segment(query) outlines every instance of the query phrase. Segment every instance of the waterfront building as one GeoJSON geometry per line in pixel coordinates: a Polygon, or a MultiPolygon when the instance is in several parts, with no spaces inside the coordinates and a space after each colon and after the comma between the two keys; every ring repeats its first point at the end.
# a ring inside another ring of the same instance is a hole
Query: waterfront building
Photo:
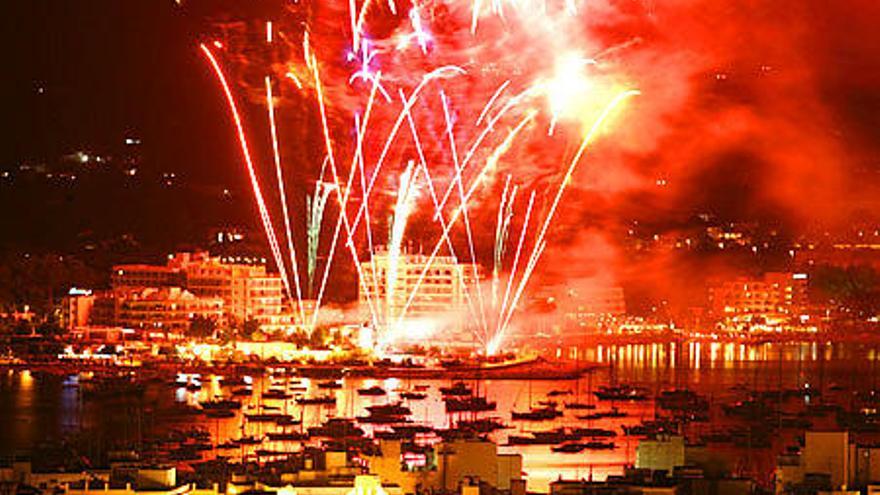
{"type": "Polygon", "coordinates": [[[93,309],[96,297],[92,291],[71,288],[67,296],[62,299],[60,322],[62,327],[70,330],[87,326],[93,309]]]}
{"type": "Polygon", "coordinates": [[[738,277],[733,279],[716,281],[709,289],[710,308],[716,317],[722,317],[743,314],[800,316],[806,312],[808,275],[801,273],[783,273],[771,272],[759,277],[738,277]]]}
{"type": "Polygon", "coordinates": [[[210,256],[204,252],[197,253],[178,253],[169,260],[169,265],[178,267],[185,275],[185,287],[199,297],[215,297],[223,299],[226,317],[231,321],[243,322],[249,320],[256,320],[263,331],[278,331],[289,327],[292,323],[292,314],[286,310],[283,281],[279,275],[268,273],[264,264],[253,264],[236,260],[210,256]]]}
{"type": "Polygon", "coordinates": [[[114,265],[111,274],[111,287],[115,289],[144,288],[142,287],[161,287],[184,286],[184,274],[176,267],[168,265],[132,264],[114,265]]]}
{"type": "Polygon", "coordinates": [[[431,260],[429,256],[403,252],[394,257],[386,250],[381,248],[372,254],[372,259],[360,263],[361,279],[359,285],[359,304],[375,312],[380,326],[397,332],[399,326],[403,328],[403,337],[434,333],[440,329],[460,329],[459,322],[469,310],[468,299],[477,296],[467,293],[474,290],[475,277],[480,278],[479,266],[471,263],[463,263],[450,256],[438,256],[431,260]]]}
{"type": "Polygon", "coordinates": [[[191,321],[196,317],[202,318],[220,323],[224,315],[223,299],[215,298],[197,297],[190,292],[177,287],[166,287],[164,288],[153,288],[137,289],[124,292],[115,292],[117,303],[116,324],[126,328],[146,330],[157,330],[174,333],[183,333],[189,329],[191,321]]]}
{"type": "Polygon", "coordinates": [[[184,328],[182,321],[188,313],[213,319],[218,323],[240,324],[250,320],[256,321],[262,331],[271,332],[289,329],[294,323],[294,314],[285,303],[283,280],[276,274],[268,273],[265,265],[252,263],[253,260],[227,259],[211,256],[206,252],[184,252],[170,255],[165,265],[132,264],[115,266],[111,275],[112,290],[94,293],[83,291],[68,296],[63,303],[63,320],[66,327],[72,329],[86,325],[130,325],[134,328],[184,328]]]}
{"type": "Polygon", "coordinates": [[[623,288],[618,286],[604,286],[599,285],[586,287],[567,287],[553,288],[550,293],[546,298],[546,306],[556,307],[558,312],[563,316],[565,323],[565,331],[569,336],[573,333],[593,333],[602,329],[616,326],[612,321],[622,318],[626,313],[626,307],[623,288]]]}

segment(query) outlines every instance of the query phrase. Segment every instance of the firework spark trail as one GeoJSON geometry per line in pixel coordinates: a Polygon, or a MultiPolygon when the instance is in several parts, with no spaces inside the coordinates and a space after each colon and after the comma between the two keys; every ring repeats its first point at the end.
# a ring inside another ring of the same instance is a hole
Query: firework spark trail
{"type": "MultiPolygon", "coordinates": [[[[300,281],[296,251],[294,245],[284,181],[283,177],[276,124],[271,79],[266,75],[265,81],[267,106],[273,155],[277,181],[284,219],[285,231],[295,287],[297,309],[300,315],[300,322],[305,325],[305,315],[302,300],[302,291],[300,281]]],[[[271,22],[267,26],[267,33],[271,33],[271,22]]]]}
{"type": "MultiPolygon", "coordinates": [[[[460,171],[455,171],[455,175],[452,182],[447,188],[440,203],[441,209],[444,208],[455,187],[455,181],[461,180],[461,174],[482,144],[484,140],[495,128],[495,124],[510,110],[514,108],[527,96],[533,92],[533,87],[526,90],[510,98],[506,104],[492,117],[487,120],[486,126],[480,133],[469,149],[461,163],[460,171]]],[[[534,112],[529,113],[534,115],[534,112]]]]}
{"type": "Polygon", "coordinates": [[[431,37],[425,30],[419,11],[417,6],[413,6],[409,12],[409,17],[413,32],[411,36],[415,39],[423,54],[427,54],[427,44],[431,37]]]}
{"type": "MultiPolygon", "coordinates": [[[[353,47],[357,46],[362,35],[366,17],[367,10],[371,1],[372,0],[365,0],[359,13],[356,6],[355,0],[349,0],[349,10],[351,19],[352,39],[353,47]]],[[[392,15],[397,15],[397,10],[395,0],[388,0],[387,4],[392,15]]],[[[358,48],[354,48],[355,53],[358,48]]]]}
{"type": "MultiPolygon", "coordinates": [[[[378,84],[378,89],[387,102],[391,103],[391,97],[379,81],[376,74],[371,71],[369,65],[375,57],[375,52],[370,50],[368,41],[365,39],[361,41],[362,47],[360,51],[360,68],[349,77],[349,84],[359,80],[378,84]]],[[[354,60],[359,54],[354,52],[349,55],[349,60],[354,60]]]]}
{"type": "MultiPolygon", "coordinates": [[[[487,169],[493,167],[497,158],[493,161],[491,157],[487,162],[487,166],[482,169],[471,185],[466,194],[462,197],[461,204],[454,211],[452,216],[443,231],[418,279],[406,304],[403,313],[405,314],[417,294],[432,263],[438,253],[440,248],[447,238],[452,227],[465,209],[468,201],[482,181],[481,180],[487,169]]],[[[530,112],[514,129],[513,128],[498,149],[509,148],[513,140],[519,132],[534,116],[536,112],[530,112]]],[[[493,153],[494,156],[499,153],[493,153]]]]}
{"type": "Polygon", "coordinates": [[[297,76],[293,71],[289,71],[284,75],[288,78],[292,80],[299,90],[303,90],[303,85],[299,78],[297,76]]]}
{"type": "Polygon", "coordinates": [[[495,239],[493,254],[492,291],[492,303],[493,309],[497,309],[498,303],[498,279],[500,271],[501,259],[501,250],[503,249],[502,232],[505,214],[505,205],[510,184],[511,177],[508,173],[502,192],[496,220],[495,239]]]}
{"type": "Polygon", "coordinates": [[[482,1],[480,0],[473,0],[472,7],[472,14],[471,25],[470,29],[471,35],[475,35],[476,33],[482,1]]]}
{"type": "Polygon", "coordinates": [[[367,188],[364,192],[364,196],[363,201],[353,221],[353,230],[356,230],[376,181],[386,158],[403,122],[405,118],[406,112],[409,112],[415,103],[422,89],[431,81],[438,78],[444,77],[449,73],[451,78],[455,75],[465,74],[464,70],[456,66],[447,65],[434,70],[424,76],[409,98],[407,98],[395,122],[390,131],[373,171],[367,188]]]}
{"type": "MultiPolygon", "coordinates": [[[[439,208],[438,200],[427,162],[425,158],[421,142],[414,121],[410,112],[407,112],[407,119],[423,172],[425,175],[429,193],[435,209],[439,208]]],[[[456,270],[456,271],[468,309],[477,315],[477,309],[470,295],[469,289],[466,283],[463,270],[456,270]]],[[[458,260],[454,246],[450,238],[447,235],[446,242],[452,260],[457,264],[458,260]]],[[[439,213],[439,222],[443,230],[446,230],[446,222],[441,210],[439,213]]],[[[481,340],[481,344],[485,345],[485,337],[478,332],[474,332],[475,337],[481,340]]],[[[403,102],[407,99],[401,89],[398,94],[403,102]]]]}
{"type": "Polygon", "coordinates": [[[416,183],[418,176],[418,171],[415,167],[414,161],[410,160],[400,177],[398,191],[393,213],[393,218],[388,249],[388,265],[386,273],[386,319],[387,331],[395,331],[389,324],[393,318],[393,309],[397,302],[397,293],[398,269],[404,236],[409,217],[413,210],[418,193],[418,188],[416,183]]]}
{"type": "Polygon", "coordinates": [[[545,250],[547,243],[543,241],[535,247],[534,253],[537,255],[531,260],[525,270],[519,286],[516,293],[507,309],[507,315],[502,324],[501,328],[496,336],[497,339],[496,348],[503,342],[504,333],[508,327],[518,305],[521,297],[528,281],[537,264],[538,260],[545,250]]]}
{"type": "MultiPolygon", "coordinates": [[[[372,276],[373,292],[378,298],[379,290],[376,261],[372,253],[375,253],[371,225],[369,206],[365,201],[364,207],[365,229],[365,236],[367,240],[368,253],[370,253],[370,263],[372,276]]],[[[366,181],[365,162],[364,155],[362,151],[362,134],[358,145],[361,151],[357,153],[361,190],[366,192],[366,181]]],[[[355,117],[355,125],[356,129],[361,129],[359,116],[356,112],[355,117]]]]}
{"type": "Polygon", "coordinates": [[[477,126],[479,126],[496,100],[510,84],[510,80],[506,80],[505,82],[501,84],[493,94],[486,104],[483,108],[475,124],[477,126]]]}
{"type": "MultiPolygon", "coordinates": [[[[479,172],[472,182],[466,194],[462,199],[458,209],[465,208],[467,203],[478,187],[489,173],[497,169],[497,166],[500,159],[510,149],[519,133],[524,129],[526,125],[534,119],[537,114],[535,111],[529,111],[523,118],[508,134],[502,142],[492,153],[487,159],[486,164],[479,172]]],[[[461,174],[457,174],[460,182],[461,174]]]]}
{"type": "Polygon", "coordinates": [[[505,292],[503,297],[499,314],[498,326],[490,344],[490,352],[492,347],[497,348],[501,341],[503,321],[503,315],[505,314],[513,284],[517,272],[520,259],[534,204],[535,196],[534,189],[531,193],[525,215],[510,274],[508,276],[505,292]]]}
{"type": "Polygon", "coordinates": [[[377,314],[370,295],[364,286],[365,282],[354,242],[354,231],[349,223],[346,211],[347,204],[352,188],[352,184],[357,166],[358,155],[374,101],[380,75],[377,75],[368,100],[362,128],[358,130],[358,150],[353,158],[344,195],[340,189],[340,186],[327,119],[326,109],[324,103],[322,86],[318,71],[317,62],[313,60],[312,67],[315,85],[328,161],[334,182],[336,194],[340,210],[320,290],[315,306],[313,317],[313,325],[317,322],[323,296],[329,275],[330,268],[340,232],[340,225],[344,225],[346,229],[346,243],[350,250],[361,287],[364,291],[374,324],[377,320],[377,314]]]}
{"type": "Polygon", "coordinates": [[[463,211],[463,222],[465,226],[466,235],[474,280],[472,281],[476,287],[477,298],[480,320],[485,333],[488,334],[488,327],[484,300],[477,267],[477,262],[471,226],[462,184],[457,149],[454,136],[453,125],[449,109],[449,103],[445,93],[441,89],[440,93],[450,150],[456,174],[459,179],[456,183],[461,198],[463,211]]]}
{"type": "Polygon", "coordinates": [[[640,94],[639,90],[627,90],[620,93],[609,102],[595,121],[581,143],[577,151],[570,162],[565,174],[558,188],[553,201],[535,242],[535,247],[530,257],[527,267],[519,284],[516,294],[512,300],[502,327],[499,331],[499,342],[517,306],[522,293],[527,285],[533,271],[545,249],[546,245],[545,239],[549,226],[552,222],[566,187],[570,182],[574,172],[582,156],[601,128],[604,123],[616,107],[629,97],[640,94]]]}
{"type": "MultiPolygon", "coordinates": [[[[531,270],[536,265],[545,245],[544,238],[558,206],[566,186],[587,146],[591,142],[613,110],[628,97],[639,94],[638,90],[626,90],[614,97],[594,122],[569,165],[552,204],[548,214],[538,236],[526,270],[517,290],[518,295],[522,293],[531,275],[531,270]]],[[[427,264],[414,287],[412,295],[405,306],[405,310],[409,307],[424,279],[426,273],[437,253],[442,242],[442,237],[448,236],[449,229],[445,229],[441,236],[441,241],[437,243],[427,264]]],[[[480,178],[490,166],[491,157],[487,162],[487,166],[483,168],[463,201],[469,200],[471,194],[480,182],[480,178]]],[[[508,136],[505,142],[515,135],[516,130],[533,117],[535,112],[531,112],[508,136]]],[[[455,212],[448,225],[450,228],[461,214],[461,206],[455,212]]],[[[515,296],[508,311],[508,315],[512,315],[519,297],[515,296]]],[[[506,143],[502,143],[498,149],[504,148],[506,143]]]]}
{"type": "Polygon", "coordinates": [[[203,42],[200,46],[203,53],[209,61],[224,91],[231,114],[235,123],[241,150],[245,161],[265,232],[288,297],[292,300],[293,296],[282,255],[275,236],[273,225],[257,178],[240,115],[238,111],[234,96],[219,63],[209,48],[203,42]]]}
{"type": "Polygon", "coordinates": [[[492,297],[493,308],[498,309],[498,297],[499,279],[502,268],[503,258],[505,253],[510,223],[513,215],[513,208],[518,188],[515,184],[511,190],[510,187],[511,175],[508,174],[503,189],[496,222],[495,241],[494,245],[493,258],[492,297]]]}
{"type": "MultiPolygon", "coordinates": [[[[361,19],[358,13],[356,2],[356,0],[349,0],[349,15],[351,24],[350,28],[352,32],[352,52],[357,53],[360,45],[360,31],[362,27],[361,23],[361,19]]],[[[363,7],[363,12],[365,12],[369,0],[365,0],[363,7]]]]}
{"type": "Polygon", "coordinates": [[[317,264],[317,259],[320,236],[325,207],[330,194],[333,190],[335,186],[318,181],[316,184],[314,195],[306,197],[307,222],[307,251],[308,256],[307,275],[308,287],[307,289],[309,298],[313,295],[314,276],[317,264]]]}

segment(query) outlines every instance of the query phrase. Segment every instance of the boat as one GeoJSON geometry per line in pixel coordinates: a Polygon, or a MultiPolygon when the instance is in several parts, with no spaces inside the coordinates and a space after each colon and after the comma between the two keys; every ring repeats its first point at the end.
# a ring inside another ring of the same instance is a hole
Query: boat
{"type": "Polygon", "coordinates": [[[578,419],[585,420],[593,420],[611,418],[621,418],[629,416],[626,412],[620,411],[616,408],[612,408],[611,410],[605,411],[599,411],[592,413],[584,415],[577,415],[578,419]]]}
{"type": "Polygon", "coordinates": [[[555,408],[544,407],[542,408],[534,408],[526,412],[520,412],[514,411],[510,414],[513,420],[519,420],[540,421],[551,420],[556,418],[562,416],[562,412],[555,409],[555,408]]]}
{"type": "Polygon", "coordinates": [[[446,410],[448,412],[463,412],[468,411],[472,412],[491,411],[495,411],[497,406],[496,402],[489,402],[485,397],[468,396],[464,397],[448,397],[444,399],[446,410]]]}
{"type": "Polygon", "coordinates": [[[285,400],[291,398],[291,395],[282,390],[270,389],[262,394],[263,399],[274,399],[285,400]]]}
{"type": "Polygon", "coordinates": [[[577,442],[572,442],[556,446],[551,447],[551,451],[555,453],[579,453],[586,449],[585,444],[577,442]]]}
{"type": "Polygon", "coordinates": [[[236,396],[244,397],[245,396],[251,396],[253,392],[253,390],[249,388],[245,387],[241,387],[243,388],[237,388],[233,390],[232,389],[231,395],[236,396]]]}
{"type": "Polygon", "coordinates": [[[489,433],[497,430],[509,428],[497,418],[484,418],[480,419],[459,421],[456,426],[458,429],[463,430],[472,431],[478,433],[489,433]]]}
{"type": "Polygon", "coordinates": [[[581,438],[564,428],[556,428],[556,429],[540,431],[532,431],[529,436],[522,436],[512,435],[508,437],[508,445],[552,445],[561,444],[565,442],[577,441],[581,438]]]}
{"type": "Polygon", "coordinates": [[[210,409],[205,411],[205,416],[209,418],[220,419],[228,418],[232,418],[236,416],[236,414],[233,410],[225,409],[210,409]]]}
{"type": "Polygon", "coordinates": [[[709,410],[709,401],[695,392],[688,389],[677,389],[662,391],[656,400],[657,406],[662,409],[673,411],[702,412],[709,410]]]}
{"type": "Polygon", "coordinates": [[[276,425],[283,426],[289,426],[298,425],[302,424],[302,421],[293,417],[289,415],[283,415],[274,421],[276,425]]]}
{"type": "Polygon", "coordinates": [[[366,406],[366,409],[370,414],[375,415],[404,416],[411,414],[411,410],[407,407],[398,402],[390,404],[366,406]]]}
{"type": "Polygon", "coordinates": [[[644,401],[649,398],[647,390],[642,387],[624,384],[615,386],[601,386],[594,394],[599,400],[618,401],[644,401]]]}
{"type": "Polygon", "coordinates": [[[271,441],[301,441],[306,440],[310,437],[306,433],[292,432],[270,432],[266,434],[267,438],[271,441]]]}
{"type": "Polygon", "coordinates": [[[576,440],[580,438],[578,435],[576,435],[564,428],[557,428],[552,430],[536,431],[530,433],[535,439],[537,443],[544,444],[557,444],[572,440],[576,440]]]}
{"type": "Polygon", "coordinates": [[[342,389],[344,385],[340,382],[335,380],[329,381],[319,382],[317,386],[320,389],[330,389],[328,390],[342,389]]]}
{"type": "Polygon", "coordinates": [[[507,445],[513,446],[522,445],[535,445],[539,442],[533,437],[529,436],[530,437],[515,435],[509,435],[507,445]]]}
{"type": "Polygon", "coordinates": [[[365,416],[359,416],[356,418],[359,423],[368,424],[391,424],[406,423],[410,421],[404,416],[400,415],[378,414],[369,414],[365,416]]]}
{"type": "Polygon", "coordinates": [[[571,430],[572,435],[581,438],[609,437],[613,437],[617,436],[616,432],[612,430],[605,429],[599,428],[584,428],[578,427],[571,430]]]}
{"type": "Polygon", "coordinates": [[[621,428],[624,434],[628,436],[654,436],[660,434],[668,434],[678,432],[678,423],[673,421],[665,420],[655,420],[653,421],[643,421],[642,423],[634,425],[622,425],[621,428]]]}
{"type": "Polygon", "coordinates": [[[217,399],[209,401],[200,403],[203,410],[236,410],[241,409],[242,403],[239,401],[228,399],[217,399]]]}
{"type": "Polygon", "coordinates": [[[596,409],[596,405],[578,402],[565,402],[563,405],[565,409],[584,410],[592,410],[596,409]]]}
{"type": "Polygon", "coordinates": [[[443,396],[468,396],[472,395],[472,390],[463,382],[458,381],[454,383],[451,387],[440,387],[439,390],[443,396]]]}
{"type": "Polygon", "coordinates": [[[556,397],[560,396],[571,395],[573,394],[571,390],[551,390],[551,391],[547,393],[548,397],[556,397]]]}
{"type": "Polygon", "coordinates": [[[373,387],[357,389],[358,394],[364,396],[381,396],[386,394],[385,390],[378,386],[371,386],[373,387]]]}
{"type": "Polygon", "coordinates": [[[586,450],[612,450],[615,448],[615,444],[616,443],[612,442],[591,441],[583,444],[586,450]]]}
{"type": "Polygon", "coordinates": [[[358,438],[364,436],[364,431],[355,424],[353,420],[345,418],[330,418],[323,425],[308,428],[308,432],[311,437],[344,438],[358,438]]]}
{"type": "Polygon", "coordinates": [[[336,396],[317,396],[309,398],[305,397],[301,397],[296,399],[297,404],[304,405],[329,405],[336,406],[336,396]]]}
{"type": "Polygon", "coordinates": [[[262,443],[262,438],[254,436],[243,436],[239,438],[231,440],[231,442],[239,446],[244,445],[258,445],[262,443]]]}
{"type": "Polygon", "coordinates": [[[400,392],[400,397],[407,400],[423,400],[427,398],[427,394],[426,393],[410,391],[400,392]]]}
{"type": "Polygon", "coordinates": [[[263,423],[268,422],[276,422],[286,417],[290,417],[289,415],[285,415],[280,413],[246,413],[245,416],[246,419],[251,422],[263,423]]]}
{"type": "Polygon", "coordinates": [[[546,407],[550,407],[554,408],[558,406],[558,404],[556,401],[548,400],[543,400],[537,402],[538,405],[546,407]]]}

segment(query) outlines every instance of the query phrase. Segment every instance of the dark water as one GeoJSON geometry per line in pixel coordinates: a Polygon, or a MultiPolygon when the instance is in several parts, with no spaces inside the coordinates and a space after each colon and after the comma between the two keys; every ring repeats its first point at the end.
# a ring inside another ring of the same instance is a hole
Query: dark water
{"type": "MultiPolygon", "coordinates": [[[[587,425],[620,431],[620,426],[652,418],[655,412],[652,402],[615,404],[629,417],[585,422],[574,417],[585,411],[567,411],[563,417],[550,422],[510,422],[510,410],[523,410],[545,398],[550,390],[571,390],[574,395],[556,400],[591,400],[589,390],[610,382],[638,383],[654,390],[686,386],[708,396],[716,405],[742,398],[743,389],[768,390],[809,386],[833,395],[838,388],[869,390],[877,384],[877,346],[846,344],[764,344],[758,345],[687,343],[589,347],[558,349],[559,355],[610,365],[590,378],[567,381],[486,381],[479,385],[481,392],[498,404],[498,410],[483,416],[498,417],[512,427],[492,435],[502,445],[507,435],[562,426],[587,425]]],[[[259,436],[278,428],[273,425],[243,422],[241,417],[209,420],[203,416],[175,416],[180,404],[194,404],[230,392],[220,385],[218,376],[199,377],[204,387],[197,393],[159,383],[151,384],[142,396],[92,398],[84,396],[75,382],[80,378],[10,371],[0,375],[0,455],[29,452],[48,439],[71,438],[81,453],[92,454],[120,445],[136,445],[144,439],[170,428],[202,427],[211,433],[215,444],[246,434],[259,436]]],[[[346,379],[342,390],[336,390],[337,408],[296,405],[294,401],[268,400],[255,393],[244,408],[268,405],[302,418],[307,428],[335,415],[351,417],[365,414],[365,406],[398,400],[395,391],[419,384],[429,385],[429,398],[410,403],[413,421],[446,428],[450,422],[437,388],[449,384],[443,381],[408,382],[403,379],[374,380],[346,379]],[[380,385],[390,393],[383,397],[366,397],[356,394],[358,388],[380,385]]],[[[551,453],[549,446],[502,447],[503,451],[522,452],[531,490],[546,491],[548,482],[559,477],[598,477],[622,472],[622,466],[634,462],[637,439],[618,435],[615,450],[587,452],[575,455],[551,453]]],[[[777,452],[795,440],[793,433],[777,437],[772,449],[745,453],[729,446],[716,452],[735,472],[767,479],[777,452]]],[[[723,427],[728,421],[715,405],[711,422],[692,425],[687,433],[694,436],[723,427]]],[[[265,390],[281,378],[254,377],[254,391],[265,390]]],[[[298,444],[265,441],[261,447],[276,450],[294,450],[298,444]]],[[[312,381],[301,379],[308,396],[327,394],[312,381]]],[[[607,409],[611,404],[598,403],[600,409],[607,409]]]]}

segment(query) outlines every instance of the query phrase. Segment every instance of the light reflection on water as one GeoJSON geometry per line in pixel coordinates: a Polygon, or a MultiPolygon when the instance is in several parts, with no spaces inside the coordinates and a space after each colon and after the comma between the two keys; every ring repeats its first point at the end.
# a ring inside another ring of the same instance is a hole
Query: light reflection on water
{"type": "MultiPolygon", "coordinates": [[[[559,354],[573,356],[582,362],[595,362],[609,365],[590,379],[563,381],[485,381],[478,385],[480,392],[499,404],[497,411],[483,415],[499,417],[512,428],[491,435],[501,445],[510,434],[576,425],[615,429],[618,433],[615,450],[555,455],[548,446],[503,446],[502,452],[522,452],[531,490],[546,491],[548,482],[558,477],[599,479],[622,472],[622,466],[634,462],[637,440],[620,435],[620,426],[652,418],[655,410],[651,402],[615,404],[628,414],[628,418],[579,421],[571,410],[557,420],[539,423],[510,421],[510,410],[524,411],[554,389],[572,390],[576,395],[554,399],[588,401],[589,389],[614,381],[639,383],[656,390],[674,386],[695,388],[717,403],[736,397],[731,387],[742,384],[754,389],[767,389],[804,387],[822,388],[834,384],[867,388],[876,385],[876,351],[873,346],[853,344],[773,344],[703,343],[691,342],[682,344],[601,345],[559,349],[559,354]]],[[[173,408],[174,403],[191,405],[227,394],[232,388],[222,386],[218,375],[198,377],[201,391],[158,384],[151,385],[141,400],[108,403],[102,399],[84,398],[70,380],[27,372],[0,374],[0,422],[11,427],[0,428],[0,455],[28,449],[46,437],[57,437],[84,427],[123,439],[135,439],[142,430],[156,431],[162,428],[202,426],[212,433],[214,445],[245,435],[262,436],[279,428],[273,424],[245,422],[240,412],[235,418],[212,419],[202,416],[180,417],[168,425],[143,412],[146,406],[157,411],[173,408]]],[[[263,399],[260,393],[273,386],[273,379],[253,377],[254,396],[245,399],[244,412],[256,412],[260,406],[277,407],[279,412],[303,419],[303,426],[288,427],[288,431],[314,426],[335,415],[350,417],[365,415],[367,406],[400,400],[398,393],[416,384],[430,384],[428,399],[409,403],[413,421],[441,428],[450,427],[452,418],[446,414],[438,389],[449,381],[409,381],[405,377],[382,380],[345,378],[342,390],[319,390],[317,380],[294,378],[310,397],[334,393],[338,407],[300,406],[293,400],[263,399]],[[358,396],[357,389],[376,385],[390,392],[386,397],[358,396]]],[[[297,443],[265,441],[259,448],[278,450],[297,450],[297,443]]],[[[754,460],[756,466],[774,457],[769,453],[762,459],[754,460]]],[[[249,446],[240,450],[250,454],[259,447],[249,446]]],[[[600,409],[607,409],[611,404],[599,403],[600,409]]],[[[276,377],[275,385],[286,384],[276,377]]]]}

